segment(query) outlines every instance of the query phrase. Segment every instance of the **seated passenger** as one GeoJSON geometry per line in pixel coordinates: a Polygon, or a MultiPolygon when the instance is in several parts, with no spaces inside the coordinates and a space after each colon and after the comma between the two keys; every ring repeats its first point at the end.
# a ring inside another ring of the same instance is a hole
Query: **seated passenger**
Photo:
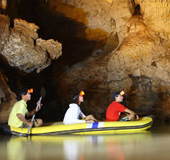
{"type": "Polygon", "coordinates": [[[114,92],[113,95],[113,101],[108,107],[106,111],[106,121],[130,121],[132,120],[139,119],[138,115],[133,111],[125,107],[124,105],[123,105],[119,103],[123,101],[123,99],[124,91],[116,91],[118,92],[114,92]],[[127,115],[125,117],[121,119],[120,116],[121,112],[123,112],[127,115]]]}
{"type": "Polygon", "coordinates": [[[83,112],[82,112],[80,108],[80,104],[84,101],[83,98],[84,94],[85,95],[84,91],[81,91],[79,94],[73,97],[73,101],[70,105],[69,103],[69,107],[66,112],[64,118],[63,123],[66,124],[81,123],[92,122],[96,122],[97,120],[91,115],[85,116],[83,112]]]}
{"type": "MultiPolygon", "coordinates": [[[[11,126],[16,127],[20,127],[24,128],[34,125],[36,127],[41,126],[43,123],[42,119],[35,119],[33,124],[33,122],[30,121],[32,120],[28,120],[24,117],[29,117],[33,115],[33,113],[34,115],[36,111],[35,109],[32,111],[28,112],[27,107],[27,103],[30,99],[31,101],[31,95],[30,93],[34,92],[31,90],[29,90],[25,88],[26,89],[21,89],[18,93],[17,100],[18,100],[14,105],[10,113],[8,121],[8,125],[11,126]]],[[[39,109],[37,110],[40,110],[41,106],[40,102],[38,105],[39,105],[39,109]]]]}

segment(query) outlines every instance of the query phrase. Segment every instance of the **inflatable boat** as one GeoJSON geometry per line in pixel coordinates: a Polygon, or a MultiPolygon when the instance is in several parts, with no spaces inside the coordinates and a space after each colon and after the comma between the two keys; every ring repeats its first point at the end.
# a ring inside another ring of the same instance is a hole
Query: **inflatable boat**
{"type": "MultiPolygon", "coordinates": [[[[152,126],[153,120],[151,117],[142,117],[138,120],[132,121],[117,121],[111,122],[105,121],[90,123],[69,124],[64,124],[60,122],[58,122],[46,124],[44,126],[31,129],[29,135],[52,135],[71,134],[108,134],[125,133],[129,132],[133,133],[136,132],[140,132],[148,129],[152,126]]],[[[26,136],[28,131],[28,128],[19,128],[7,126],[6,127],[1,125],[0,126],[0,132],[4,134],[9,134],[21,136],[26,136]]]]}

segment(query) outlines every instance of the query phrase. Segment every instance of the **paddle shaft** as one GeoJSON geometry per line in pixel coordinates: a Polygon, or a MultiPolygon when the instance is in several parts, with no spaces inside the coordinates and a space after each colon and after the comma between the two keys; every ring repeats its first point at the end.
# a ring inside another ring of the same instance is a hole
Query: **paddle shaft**
{"type": "MultiPolygon", "coordinates": [[[[42,98],[41,96],[38,102],[36,107],[36,111],[32,117],[31,122],[33,122],[35,118],[35,115],[38,110],[39,105],[42,99],[42,98]]],[[[27,132],[27,136],[28,135],[32,127],[33,126],[29,126],[29,128],[27,132]]]]}

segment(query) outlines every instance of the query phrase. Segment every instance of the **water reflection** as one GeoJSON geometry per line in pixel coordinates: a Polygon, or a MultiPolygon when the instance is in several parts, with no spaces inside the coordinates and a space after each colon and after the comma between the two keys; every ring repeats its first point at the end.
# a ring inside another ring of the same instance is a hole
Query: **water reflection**
{"type": "Polygon", "coordinates": [[[135,155],[135,150],[137,151],[136,147],[137,147],[146,143],[150,143],[153,138],[151,132],[143,132],[145,133],[130,134],[114,135],[82,136],[78,135],[66,136],[32,136],[31,138],[21,137],[11,137],[7,142],[7,159],[10,160],[28,160],[26,159],[33,160],[37,160],[50,159],[50,160],[57,159],[71,160],[100,159],[108,159],[121,160],[128,159],[130,153],[135,155]]]}
{"type": "Polygon", "coordinates": [[[7,144],[7,149],[8,159],[11,160],[17,159],[20,160],[24,160],[25,155],[26,153],[26,147],[23,141],[19,140],[19,139],[17,140],[13,138],[11,138],[7,144]]]}

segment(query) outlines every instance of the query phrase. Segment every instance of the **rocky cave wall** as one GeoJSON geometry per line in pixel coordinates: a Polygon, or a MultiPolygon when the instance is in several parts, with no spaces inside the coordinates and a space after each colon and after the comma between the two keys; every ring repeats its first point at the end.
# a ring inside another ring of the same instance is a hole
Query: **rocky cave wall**
{"type": "MultiPolygon", "coordinates": [[[[154,0],[150,1],[144,0],[92,0],[68,0],[64,1],[60,0],[48,0],[48,5],[53,13],[59,13],[63,16],[73,21],[81,24],[81,28],[76,27],[75,37],[83,38],[90,42],[94,41],[97,42],[86,58],[82,61],[71,66],[67,66],[63,63],[62,73],[58,73],[54,64],[52,70],[49,74],[51,83],[56,87],[57,98],[59,99],[59,106],[65,111],[72,96],[80,90],[83,89],[86,93],[84,105],[81,109],[86,113],[92,113],[99,119],[105,118],[105,112],[108,105],[112,99],[112,92],[115,90],[125,90],[126,94],[125,101],[126,105],[141,115],[146,115],[153,114],[161,118],[170,119],[170,109],[169,105],[170,99],[170,52],[169,48],[170,44],[170,30],[168,26],[170,22],[169,13],[170,8],[169,1],[163,0],[154,0]]],[[[9,29],[10,24],[9,19],[5,16],[1,16],[1,26],[0,37],[1,41],[0,45],[3,62],[8,63],[11,67],[13,66],[24,72],[29,73],[35,70],[39,72],[50,65],[52,59],[57,59],[61,54],[61,44],[53,40],[43,40],[37,36],[37,32],[38,26],[21,19],[15,19],[13,28],[9,29]]],[[[78,56],[83,56],[83,47],[81,49],[78,56]]],[[[2,108],[0,113],[3,113],[2,108]]],[[[68,59],[72,57],[67,56],[68,59]]]]}
{"type": "MultiPolygon", "coordinates": [[[[112,98],[112,92],[115,90],[123,90],[127,93],[126,98],[126,105],[137,112],[141,115],[155,114],[158,117],[169,117],[170,85],[169,79],[170,77],[170,64],[169,35],[169,30],[167,26],[169,25],[169,1],[123,1],[125,0],[117,1],[113,0],[107,1],[100,1],[98,4],[97,1],[90,2],[86,2],[79,0],[67,2],[71,5],[82,8],[89,13],[87,18],[89,23],[95,22],[93,29],[98,27],[108,32],[108,36],[112,33],[116,33],[119,42],[116,48],[111,52],[107,54],[107,42],[101,53],[89,58],[87,61],[76,65],[62,75],[59,79],[60,86],[66,96],[69,97],[67,93],[70,89],[74,92],[81,88],[87,90],[87,97],[86,105],[90,107],[85,109],[86,112],[95,114],[95,116],[100,118],[104,116],[106,109],[112,98]],[[105,22],[109,27],[111,24],[112,28],[105,28],[105,22]],[[88,6],[94,6],[94,8],[86,7],[88,6]],[[61,83],[60,78],[64,80],[61,83]],[[92,13],[96,13],[95,17],[92,13]],[[105,17],[107,14],[107,20],[105,17]]],[[[109,43],[114,45],[116,41],[109,42],[109,43]]]]}
{"type": "Polygon", "coordinates": [[[10,23],[8,17],[2,16],[1,17],[1,22],[0,20],[1,26],[1,49],[1,54],[8,62],[11,67],[15,67],[24,72],[29,73],[35,70],[38,72],[43,69],[47,67],[51,64],[51,60],[53,59],[57,59],[61,54],[61,48],[62,48],[60,43],[52,39],[48,40],[44,40],[38,37],[37,31],[39,27],[32,23],[30,23],[20,19],[15,19],[14,22],[14,28],[9,29],[10,23]]]}
{"type": "MultiPolygon", "coordinates": [[[[36,31],[39,27],[34,24],[21,19],[14,19],[14,27],[10,27],[10,22],[9,17],[4,15],[0,15],[0,44],[1,56],[0,54],[1,60],[1,81],[2,81],[0,89],[1,90],[0,95],[1,100],[0,109],[2,113],[0,116],[0,122],[6,122],[11,108],[16,101],[16,97],[15,93],[11,91],[11,85],[8,79],[8,76],[13,81],[12,85],[13,85],[12,89],[15,88],[19,88],[24,87],[23,84],[17,84],[21,82],[17,79],[20,79],[20,75],[26,75],[34,71],[37,73],[35,76],[45,68],[49,66],[52,60],[57,59],[62,53],[62,46],[59,42],[52,39],[46,40],[40,39],[36,31]],[[14,74],[11,72],[15,71],[14,74]]],[[[31,83],[38,83],[36,81],[31,83]]],[[[31,78],[34,79],[36,78],[31,78]]],[[[35,85],[39,86],[36,84],[35,85]]],[[[27,87],[29,86],[24,86],[27,87]]]]}

